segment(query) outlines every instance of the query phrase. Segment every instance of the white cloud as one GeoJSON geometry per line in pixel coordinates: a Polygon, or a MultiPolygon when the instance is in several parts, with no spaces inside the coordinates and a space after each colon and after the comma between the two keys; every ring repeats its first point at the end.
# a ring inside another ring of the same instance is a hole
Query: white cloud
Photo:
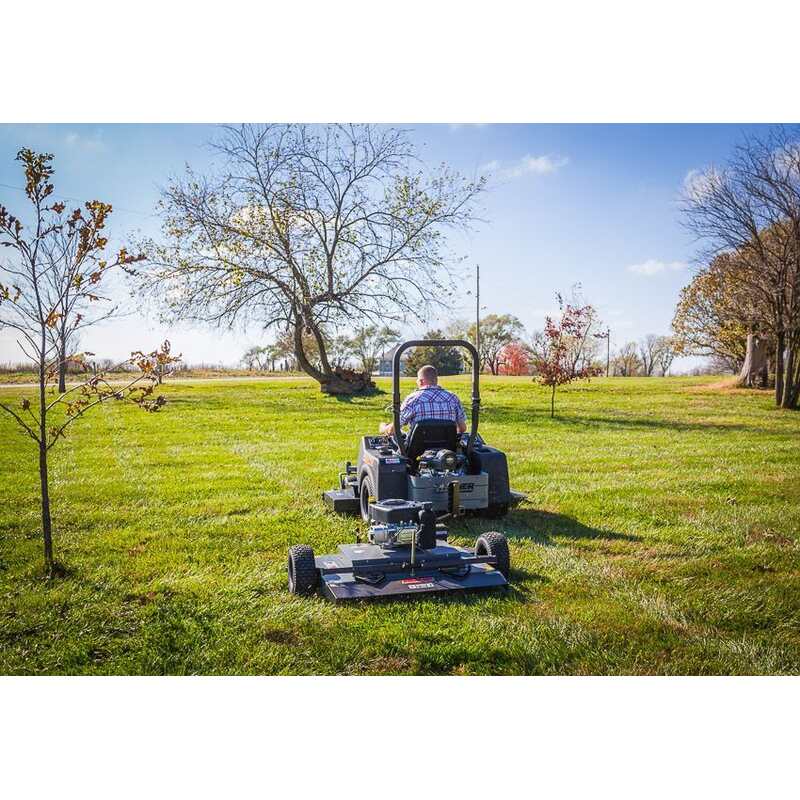
{"type": "Polygon", "coordinates": [[[106,146],[102,136],[102,131],[99,130],[87,136],[82,135],[76,132],[71,132],[66,135],[65,140],[66,145],[72,148],[90,151],[99,151],[104,150],[106,146]]]}
{"type": "Polygon", "coordinates": [[[500,160],[494,159],[481,167],[481,171],[492,173],[504,179],[520,178],[526,175],[542,175],[552,173],[567,165],[569,161],[568,157],[546,155],[534,156],[527,154],[517,161],[505,165],[500,160]]]}
{"type": "Polygon", "coordinates": [[[786,174],[795,177],[800,171],[800,144],[791,142],[784,145],[777,149],[773,155],[775,165],[777,169],[786,174]]]}
{"type": "Polygon", "coordinates": [[[539,174],[546,174],[554,172],[570,163],[567,157],[554,157],[546,155],[535,157],[527,155],[521,159],[519,163],[510,168],[509,172],[510,176],[517,177],[528,173],[539,174]]]}
{"type": "Polygon", "coordinates": [[[712,167],[704,171],[702,170],[693,169],[688,172],[684,178],[683,184],[684,194],[690,201],[699,201],[709,194],[711,190],[721,182],[721,175],[712,167]]]}
{"type": "Polygon", "coordinates": [[[451,131],[457,131],[461,129],[466,127],[473,128],[482,128],[488,126],[489,123],[450,123],[449,127],[451,131]]]}
{"type": "Polygon", "coordinates": [[[677,261],[667,262],[654,259],[649,260],[636,264],[628,266],[627,270],[632,273],[645,276],[652,276],[667,271],[681,271],[687,267],[686,262],[677,261]]]}

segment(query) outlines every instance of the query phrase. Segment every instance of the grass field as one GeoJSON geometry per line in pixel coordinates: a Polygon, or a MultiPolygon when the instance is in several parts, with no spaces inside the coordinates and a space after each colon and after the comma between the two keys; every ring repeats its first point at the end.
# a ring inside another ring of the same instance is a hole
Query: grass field
{"type": "MultiPolygon", "coordinates": [[[[168,406],[153,416],[123,405],[108,405],[74,426],[72,436],[53,450],[52,485],[56,556],[68,569],[67,577],[49,582],[43,576],[34,451],[4,415],[0,425],[0,673],[558,673],[800,673],[800,415],[774,409],[768,394],[707,387],[709,378],[597,380],[559,392],[556,419],[548,419],[546,393],[526,379],[485,379],[482,434],[508,453],[513,486],[530,499],[501,522],[470,520],[455,526],[459,543],[470,545],[478,531],[501,527],[511,539],[513,589],[505,595],[456,597],[359,605],[333,605],[319,598],[297,599],[286,592],[284,560],[288,545],[306,541],[320,554],[353,537],[360,523],[324,512],[319,493],[333,485],[343,460],[354,458],[358,434],[378,428],[389,394],[347,401],[323,397],[309,381],[167,384],[168,406]]],[[[467,381],[447,380],[466,399],[467,381]]],[[[16,397],[22,390],[2,389],[3,398],[16,397]]]]}

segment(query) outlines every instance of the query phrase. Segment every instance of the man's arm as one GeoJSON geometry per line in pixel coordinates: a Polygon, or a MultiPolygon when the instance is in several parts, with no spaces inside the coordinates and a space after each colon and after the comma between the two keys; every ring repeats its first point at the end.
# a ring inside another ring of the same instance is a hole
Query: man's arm
{"type": "Polygon", "coordinates": [[[456,420],[457,429],[459,434],[466,432],[466,415],[463,406],[460,401],[460,399],[456,396],[457,411],[456,420]]]}
{"type": "MultiPolygon", "coordinates": [[[[401,428],[406,425],[410,424],[413,413],[413,403],[411,402],[416,396],[416,392],[408,396],[403,402],[401,406],[400,417],[400,422],[401,428]]],[[[386,423],[381,423],[379,429],[380,433],[384,435],[394,435],[394,421],[386,423]]]]}

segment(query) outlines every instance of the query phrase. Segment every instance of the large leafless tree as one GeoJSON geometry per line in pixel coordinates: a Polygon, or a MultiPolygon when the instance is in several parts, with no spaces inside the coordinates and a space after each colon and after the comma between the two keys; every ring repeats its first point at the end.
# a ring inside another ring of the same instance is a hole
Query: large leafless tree
{"type": "Polygon", "coordinates": [[[450,301],[455,260],[444,241],[447,230],[468,227],[475,218],[475,202],[484,187],[484,180],[466,180],[443,165],[432,174],[422,167],[404,131],[365,125],[247,125],[225,128],[213,146],[223,165],[216,174],[198,175],[189,169],[183,178],[173,181],[163,194],[164,242],[146,248],[152,259],[142,272],[143,286],[165,303],[169,316],[227,325],[245,322],[292,330],[297,364],[331,393],[350,392],[353,386],[331,363],[323,331],[352,324],[383,324],[412,317],[424,318],[432,306],[450,301]],[[304,333],[310,333],[316,343],[318,362],[313,364],[304,346],[304,333]]]}

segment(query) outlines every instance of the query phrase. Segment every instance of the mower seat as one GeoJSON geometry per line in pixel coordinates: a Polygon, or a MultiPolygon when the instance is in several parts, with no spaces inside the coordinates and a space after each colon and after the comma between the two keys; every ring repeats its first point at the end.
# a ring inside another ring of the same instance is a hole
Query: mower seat
{"type": "Polygon", "coordinates": [[[414,424],[406,441],[406,454],[412,465],[412,469],[416,471],[418,461],[420,457],[426,450],[435,449],[446,449],[456,452],[458,445],[458,433],[455,421],[432,419],[423,419],[414,424]]]}

